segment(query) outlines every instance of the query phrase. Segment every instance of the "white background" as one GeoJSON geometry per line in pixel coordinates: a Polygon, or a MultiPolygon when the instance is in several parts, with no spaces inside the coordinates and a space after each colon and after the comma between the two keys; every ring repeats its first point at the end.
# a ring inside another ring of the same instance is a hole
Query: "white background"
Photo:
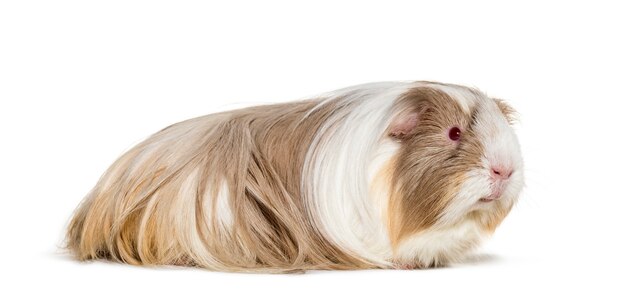
{"type": "Polygon", "coordinates": [[[580,301],[599,304],[624,303],[625,244],[626,225],[624,123],[626,67],[625,9],[599,0],[583,4],[573,2],[453,2],[339,1],[224,1],[220,4],[203,1],[25,1],[0,2],[0,195],[1,213],[0,304],[41,302],[46,304],[181,303],[188,302],[222,304],[233,301],[318,304],[340,301],[344,304],[465,303],[496,304],[580,301]],[[171,123],[212,112],[250,104],[286,101],[364,82],[391,80],[432,80],[476,86],[494,96],[507,99],[521,114],[517,127],[526,163],[527,186],[519,204],[489,242],[468,263],[437,270],[399,271],[314,272],[303,275],[241,275],[180,268],[141,268],[108,263],[77,263],[59,250],[65,225],[77,204],[117,156],[150,134],[171,123]]]}

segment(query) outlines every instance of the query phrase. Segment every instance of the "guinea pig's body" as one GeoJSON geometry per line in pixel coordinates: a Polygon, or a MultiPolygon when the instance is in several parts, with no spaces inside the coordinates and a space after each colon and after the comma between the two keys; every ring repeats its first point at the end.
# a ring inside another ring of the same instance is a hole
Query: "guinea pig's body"
{"type": "Polygon", "coordinates": [[[254,107],[209,115],[175,124],[160,131],[126,153],[113,164],[78,208],[70,224],[67,236],[68,248],[80,259],[106,258],[133,264],[162,265],[193,265],[215,270],[273,272],[314,269],[416,268],[442,265],[459,259],[493,231],[511,209],[523,185],[522,164],[518,142],[508,122],[512,111],[510,107],[475,90],[460,86],[426,82],[409,83],[378,83],[343,89],[318,98],[298,102],[254,107]]]}

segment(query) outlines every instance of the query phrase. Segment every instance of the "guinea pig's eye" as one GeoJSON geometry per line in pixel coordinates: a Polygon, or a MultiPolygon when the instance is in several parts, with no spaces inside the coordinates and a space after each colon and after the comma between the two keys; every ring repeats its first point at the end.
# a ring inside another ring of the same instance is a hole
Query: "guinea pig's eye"
{"type": "Polygon", "coordinates": [[[451,127],[448,133],[449,138],[453,141],[459,141],[461,136],[461,132],[460,128],[456,127],[451,127]]]}

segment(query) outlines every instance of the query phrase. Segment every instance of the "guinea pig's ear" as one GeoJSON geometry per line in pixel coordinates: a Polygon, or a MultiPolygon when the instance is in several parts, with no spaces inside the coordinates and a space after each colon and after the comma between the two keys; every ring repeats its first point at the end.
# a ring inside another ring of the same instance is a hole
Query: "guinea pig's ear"
{"type": "Polygon", "coordinates": [[[389,128],[389,136],[396,139],[401,140],[405,139],[410,136],[414,133],[419,121],[419,113],[416,111],[408,111],[403,113],[398,114],[393,120],[389,128]]]}
{"type": "Polygon", "coordinates": [[[517,113],[509,104],[505,103],[502,99],[494,98],[493,98],[500,110],[507,120],[511,125],[515,123],[517,120],[517,113]]]}

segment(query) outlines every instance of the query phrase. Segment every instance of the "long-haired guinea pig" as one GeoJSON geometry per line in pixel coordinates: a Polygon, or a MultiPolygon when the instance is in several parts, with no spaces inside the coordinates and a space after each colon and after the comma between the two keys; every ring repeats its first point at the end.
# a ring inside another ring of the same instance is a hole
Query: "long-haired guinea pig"
{"type": "Polygon", "coordinates": [[[522,160],[518,140],[511,126],[515,110],[500,100],[491,98],[477,90],[457,85],[427,82],[369,84],[343,89],[298,102],[259,106],[213,114],[177,123],[158,132],[124,154],[111,166],[77,209],[67,231],[67,247],[79,260],[106,259],[137,265],[180,265],[227,271],[276,272],[317,269],[428,268],[458,261],[496,228],[512,208],[523,186],[522,160]]]}

